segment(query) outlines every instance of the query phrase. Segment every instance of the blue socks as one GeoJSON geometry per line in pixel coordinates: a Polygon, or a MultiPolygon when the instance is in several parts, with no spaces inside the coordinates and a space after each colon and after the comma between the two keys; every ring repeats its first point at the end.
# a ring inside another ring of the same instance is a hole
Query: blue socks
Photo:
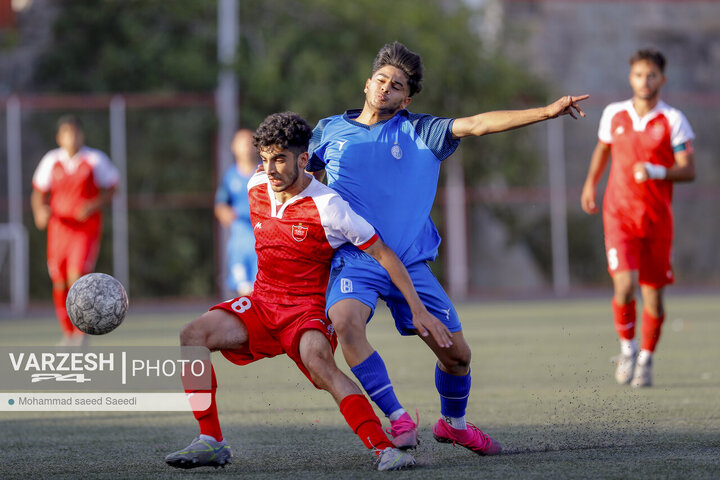
{"type": "Polygon", "coordinates": [[[471,378],[470,373],[464,376],[456,376],[443,372],[436,364],[435,375],[435,382],[437,390],[441,398],[441,414],[446,417],[452,417],[457,418],[464,417],[471,387],[471,378]]]}
{"type": "Polygon", "coordinates": [[[365,360],[351,369],[372,401],[381,409],[386,416],[402,408],[395,394],[385,365],[379,354],[375,351],[365,360]]]}

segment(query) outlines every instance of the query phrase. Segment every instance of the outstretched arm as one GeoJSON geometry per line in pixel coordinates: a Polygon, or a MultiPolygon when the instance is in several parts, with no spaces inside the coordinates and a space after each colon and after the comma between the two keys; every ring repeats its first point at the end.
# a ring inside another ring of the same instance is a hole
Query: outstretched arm
{"type": "Polygon", "coordinates": [[[452,127],[453,137],[460,138],[471,136],[479,136],[511,130],[563,115],[569,115],[577,120],[576,113],[584,118],[585,114],[579,106],[579,102],[589,98],[588,94],[577,96],[564,96],[553,103],[544,107],[522,110],[495,111],[483,113],[469,117],[455,119],[452,127]]]}
{"type": "Polygon", "coordinates": [[[425,337],[430,333],[440,347],[446,348],[452,346],[451,333],[441,321],[429,313],[417,294],[407,270],[396,255],[382,240],[378,239],[375,243],[364,251],[377,260],[387,271],[392,281],[402,293],[411,309],[413,324],[421,336],[425,337]]]}
{"type": "Polygon", "coordinates": [[[599,140],[592,154],[588,172],[581,195],[581,205],[583,210],[589,214],[596,214],[598,210],[596,203],[596,186],[602,176],[610,157],[610,145],[606,144],[599,140]]]}

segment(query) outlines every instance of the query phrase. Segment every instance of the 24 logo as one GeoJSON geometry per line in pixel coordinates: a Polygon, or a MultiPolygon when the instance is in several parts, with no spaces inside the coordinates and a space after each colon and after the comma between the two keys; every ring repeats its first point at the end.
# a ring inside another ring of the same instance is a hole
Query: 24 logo
{"type": "Polygon", "coordinates": [[[90,382],[93,380],[91,378],[87,378],[83,373],[65,374],[53,373],[36,373],[31,376],[31,383],[37,383],[43,381],[54,380],[58,382],[70,382],[81,383],[90,382]]]}

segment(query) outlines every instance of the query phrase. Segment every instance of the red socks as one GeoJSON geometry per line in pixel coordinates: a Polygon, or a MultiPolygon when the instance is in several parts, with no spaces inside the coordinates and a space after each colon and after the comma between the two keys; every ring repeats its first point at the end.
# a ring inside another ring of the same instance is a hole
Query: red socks
{"type": "Polygon", "coordinates": [[[384,432],[380,421],[369,402],[364,395],[358,394],[346,396],[340,403],[340,411],[353,431],[361,440],[368,449],[377,449],[382,450],[393,445],[384,432]]]}
{"type": "Polygon", "coordinates": [[[210,364],[211,372],[211,390],[205,390],[185,389],[186,394],[199,393],[211,393],[211,403],[207,410],[199,411],[193,410],[193,414],[197,420],[199,424],[201,434],[212,436],[220,443],[223,439],[216,403],[216,397],[217,381],[214,369],[210,364]]]}
{"type": "Polygon", "coordinates": [[[641,333],[642,337],[641,346],[642,350],[654,351],[661,335],[661,328],[666,316],[654,317],[644,309],[642,315],[641,333]]]}
{"type": "Polygon", "coordinates": [[[636,314],[636,304],[635,299],[624,305],[618,305],[613,297],[611,304],[614,318],[614,325],[620,339],[623,340],[631,340],[635,337],[636,314]]]}
{"type": "Polygon", "coordinates": [[[75,327],[68,315],[66,309],[66,301],[68,293],[68,288],[63,289],[53,289],[52,293],[53,295],[53,301],[57,317],[61,328],[65,336],[70,336],[80,334],[80,330],[75,327]]]}

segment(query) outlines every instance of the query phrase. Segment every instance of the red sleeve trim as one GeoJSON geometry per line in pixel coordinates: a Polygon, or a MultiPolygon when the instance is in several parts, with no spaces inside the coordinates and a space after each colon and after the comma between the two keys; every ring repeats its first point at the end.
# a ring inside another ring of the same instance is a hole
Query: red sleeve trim
{"type": "Polygon", "coordinates": [[[360,250],[365,250],[375,244],[379,238],[379,237],[376,232],[369,240],[362,244],[357,246],[360,250]]]}

